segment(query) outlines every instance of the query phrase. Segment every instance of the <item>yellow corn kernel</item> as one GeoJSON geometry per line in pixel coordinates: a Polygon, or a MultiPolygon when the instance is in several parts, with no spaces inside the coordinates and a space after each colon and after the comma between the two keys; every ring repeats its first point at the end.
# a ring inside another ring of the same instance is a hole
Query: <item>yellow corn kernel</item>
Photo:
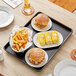
{"type": "Polygon", "coordinates": [[[38,35],[38,40],[41,46],[45,45],[45,35],[41,33],[41,34],[38,35]]]}
{"type": "Polygon", "coordinates": [[[59,42],[59,38],[58,33],[57,31],[52,31],[51,33],[51,37],[54,44],[58,43],[59,42]]]}
{"type": "Polygon", "coordinates": [[[45,41],[47,45],[53,44],[52,43],[52,41],[51,36],[49,32],[45,32],[45,41]]]}

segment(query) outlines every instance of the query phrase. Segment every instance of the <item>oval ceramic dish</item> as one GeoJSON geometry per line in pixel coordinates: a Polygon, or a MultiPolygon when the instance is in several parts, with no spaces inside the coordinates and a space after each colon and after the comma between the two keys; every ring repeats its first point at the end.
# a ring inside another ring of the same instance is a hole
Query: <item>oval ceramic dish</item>
{"type": "MultiPolygon", "coordinates": [[[[62,34],[58,32],[59,39],[59,43],[55,44],[47,45],[41,46],[39,42],[37,36],[38,38],[38,34],[43,33],[44,34],[46,32],[41,32],[36,34],[35,34],[33,38],[33,41],[36,46],[40,48],[51,48],[56,47],[60,45],[61,45],[62,41],[63,43],[63,38],[62,34]]],[[[50,33],[51,33],[51,31],[47,31],[50,33]]]]}

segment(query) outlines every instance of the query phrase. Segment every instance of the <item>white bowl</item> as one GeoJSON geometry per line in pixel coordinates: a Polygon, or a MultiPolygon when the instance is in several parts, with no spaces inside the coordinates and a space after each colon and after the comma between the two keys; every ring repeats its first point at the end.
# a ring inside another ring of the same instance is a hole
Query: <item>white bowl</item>
{"type": "Polygon", "coordinates": [[[43,66],[47,63],[48,57],[47,53],[42,49],[44,51],[45,55],[45,59],[41,64],[37,65],[33,64],[29,61],[28,57],[31,51],[31,48],[30,51],[29,49],[25,55],[25,60],[29,66],[33,67],[38,68],[43,66]]]}
{"type": "Polygon", "coordinates": [[[32,37],[33,31],[26,27],[18,26],[20,27],[16,26],[18,27],[14,27],[14,29],[13,29],[11,34],[9,40],[10,45],[13,51],[18,53],[23,52],[28,49],[28,48],[32,46],[33,42],[32,44],[32,37]],[[13,44],[12,37],[15,32],[23,28],[26,28],[27,33],[28,31],[29,39],[29,43],[28,41],[25,47],[26,48],[22,48],[22,46],[19,51],[15,50],[12,48],[13,44]]]}
{"type": "MultiPolygon", "coordinates": [[[[51,48],[56,47],[62,44],[63,40],[63,37],[61,33],[59,31],[58,33],[59,39],[59,43],[55,44],[47,45],[41,46],[39,42],[37,36],[38,38],[38,34],[43,33],[44,34],[46,32],[40,32],[36,34],[35,34],[33,38],[33,41],[36,46],[40,48],[51,48]]],[[[47,31],[50,33],[55,30],[51,30],[53,31],[47,31]]]]}
{"type": "Polygon", "coordinates": [[[48,25],[44,28],[42,29],[37,28],[34,24],[35,22],[35,17],[34,17],[31,22],[31,25],[35,30],[40,31],[45,31],[49,30],[52,26],[52,22],[50,18],[49,19],[48,25]]]}

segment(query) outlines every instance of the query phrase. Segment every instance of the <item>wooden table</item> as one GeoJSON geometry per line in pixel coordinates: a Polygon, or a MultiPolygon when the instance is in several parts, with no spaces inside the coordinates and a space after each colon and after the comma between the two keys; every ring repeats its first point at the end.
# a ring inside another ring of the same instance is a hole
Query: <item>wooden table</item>
{"type": "Polygon", "coordinates": [[[23,63],[18,60],[18,59],[4,51],[4,61],[2,62],[0,62],[0,73],[1,73],[5,76],[43,76],[50,73],[53,73],[54,68],[58,62],[62,61],[60,60],[71,59],[70,57],[70,53],[72,49],[76,48],[76,40],[75,42],[76,38],[76,15],[75,15],[64,9],[52,3],[47,0],[31,0],[31,5],[35,8],[35,12],[34,14],[30,16],[26,16],[22,14],[21,10],[23,6],[23,4],[22,4],[15,9],[13,9],[1,0],[0,1],[0,5],[4,5],[10,8],[13,12],[15,16],[15,18],[12,24],[9,24],[11,25],[5,28],[0,29],[0,45],[2,45],[2,47],[8,42],[11,31],[14,26],[18,26],[22,25],[22,26],[26,24],[32,17],[37,11],[41,11],[45,13],[51,17],[61,22],[67,26],[71,27],[73,30],[73,34],[71,36],[67,41],[56,54],[53,58],[45,67],[41,72],[37,72],[23,63]]]}

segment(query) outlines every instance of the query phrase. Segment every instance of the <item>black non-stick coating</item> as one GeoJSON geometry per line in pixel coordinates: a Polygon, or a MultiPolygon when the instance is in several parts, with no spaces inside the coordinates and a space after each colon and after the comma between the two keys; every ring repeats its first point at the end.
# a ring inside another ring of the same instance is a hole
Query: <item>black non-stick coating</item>
{"type": "MultiPolygon", "coordinates": [[[[53,25],[51,29],[49,30],[55,30],[59,32],[63,35],[63,42],[60,46],[52,48],[47,49],[43,49],[47,52],[48,55],[48,59],[49,58],[46,64],[49,62],[59,49],[62,45],[69,37],[72,33],[72,29],[62,24],[54,19],[51,18],[53,24],[51,25],[53,25]]],[[[11,46],[10,48],[9,41],[4,47],[5,51],[6,51],[14,56],[15,56],[20,59],[20,60],[26,64],[27,64],[25,60],[25,56],[26,52],[24,53],[19,53],[19,54],[14,52],[13,50],[12,52],[11,46]]],[[[33,36],[37,33],[39,32],[37,31],[35,31],[31,26],[31,21],[32,19],[24,26],[30,28],[32,31],[33,29],[33,36]]],[[[37,68],[31,67],[38,71],[41,71],[45,65],[43,67],[37,68]]],[[[37,47],[33,44],[27,51],[31,48],[35,47],[37,47]]],[[[40,12],[36,13],[34,17],[40,13],[41,13],[43,12],[40,12]]],[[[50,18],[50,17],[49,16],[49,18],[50,18]]]]}

